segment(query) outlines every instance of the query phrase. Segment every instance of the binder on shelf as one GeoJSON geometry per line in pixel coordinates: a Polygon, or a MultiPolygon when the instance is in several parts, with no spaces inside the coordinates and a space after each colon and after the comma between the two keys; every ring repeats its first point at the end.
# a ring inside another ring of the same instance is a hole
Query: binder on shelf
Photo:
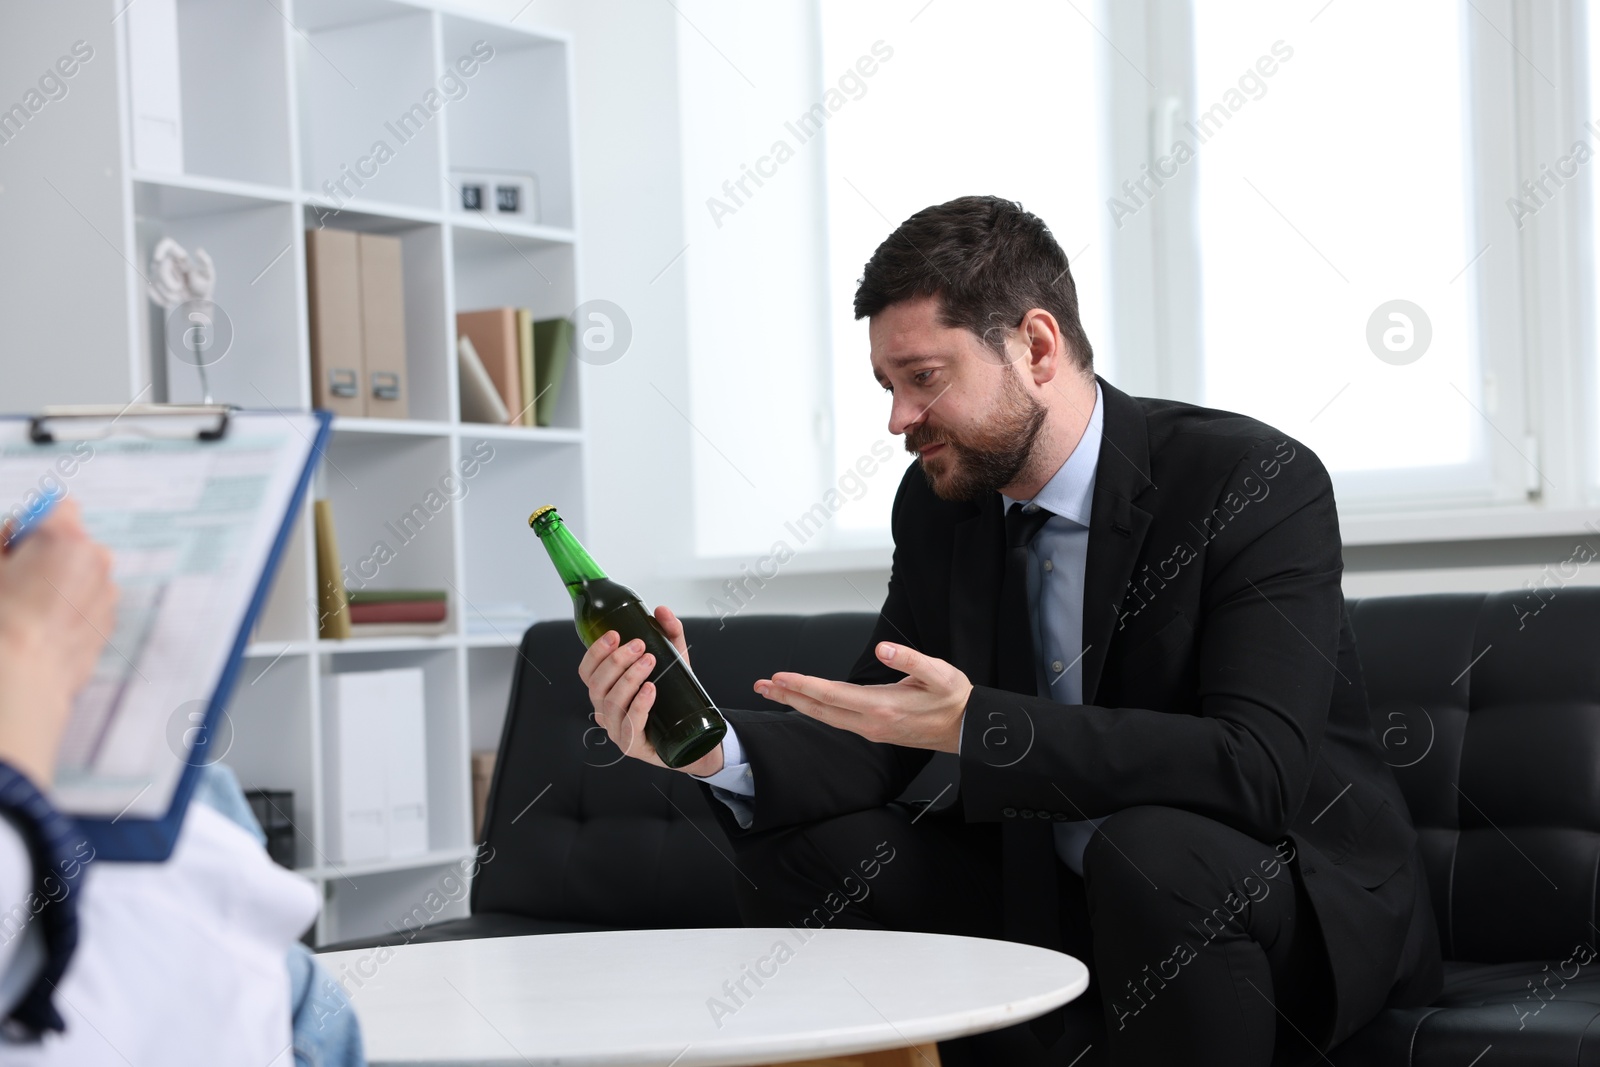
{"type": "Polygon", "coordinates": [[[307,229],[306,240],[313,397],[316,406],[346,417],[366,415],[363,362],[360,255],[356,232],[328,229],[307,229]]]}
{"type": "Polygon", "coordinates": [[[574,334],[572,321],[564,318],[540,320],[533,324],[534,344],[537,365],[535,372],[543,390],[535,406],[536,426],[547,427],[552,426],[574,334]]]}
{"type": "Polygon", "coordinates": [[[346,863],[377,861],[420,855],[428,850],[428,820],[424,675],[420,667],[335,674],[323,678],[323,717],[329,815],[327,822],[330,859],[346,863]]]}
{"type": "Polygon", "coordinates": [[[203,764],[223,756],[232,735],[224,710],[235,687],[252,627],[258,618],[330,428],[325,412],[242,411],[218,405],[114,405],[50,409],[30,418],[0,419],[0,485],[17,506],[30,507],[49,475],[79,501],[88,524],[111,550],[122,576],[114,643],[103,649],[89,681],[76,695],[63,737],[52,795],[57,808],[75,819],[101,860],[158,862],[170,856],[203,764]]]}
{"type": "Polygon", "coordinates": [[[519,424],[526,401],[522,396],[518,333],[515,308],[493,308],[482,310],[458,312],[457,317],[457,334],[470,340],[495,388],[499,393],[508,412],[508,423],[519,424]]]}
{"type": "Polygon", "coordinates": [[[424,675],[420,667],[383,671],[388,695],[388,721],[381,736],[385,747],[386,801],[388,814],[390,858],[403,858],[422,854],[428,850],[428,819],[424,690],[424,675]]]}
{"type": "Polygon", "coordinates": [[[133,10],[134,4],[122,9],[127,19],[128,90],[133,164],[134,170],[178,174],[184,172],[182,111],[177,0],[146,0],[133,10]]]}
{"type": "Polygon", "coordinates": [[[322,711],[329,805],[325,824],[329,858],[336,862],[355,863],[389,858],[388,813],[386,790],[386,755],[379,750],[385,743],[386,717],[383,710],[388,688],[380,672],[353,672],[324,676],[322,711]]]}
{"type": "Polygon", "coordinates": [[[358,235],[361,331],[365,390],[365,415],[403,420],[408,417],[408,398],[406,378],[406,343],[404,317],[404,291],[401,241],[397,237],[363,233],[358,235]]]}

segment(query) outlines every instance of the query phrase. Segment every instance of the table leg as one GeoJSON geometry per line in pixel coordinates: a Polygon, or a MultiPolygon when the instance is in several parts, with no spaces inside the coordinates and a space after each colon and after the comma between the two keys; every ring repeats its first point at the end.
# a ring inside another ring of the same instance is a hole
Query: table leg
{"type": "Polygon", "coordinates": [[[921,1046],[839,1057],[807,1060],[794,1063],[787,1067],[942,1067],[936,1043],[921,1046]]]}

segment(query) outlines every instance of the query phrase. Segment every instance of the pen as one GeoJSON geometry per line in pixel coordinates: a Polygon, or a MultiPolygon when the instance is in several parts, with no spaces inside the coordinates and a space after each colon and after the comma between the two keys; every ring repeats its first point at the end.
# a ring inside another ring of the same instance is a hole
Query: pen
{"type": "Polygon", "coordinates": [[[47,516],[63,496],[58,490],[49,489],[17,519],[8,521],[0,551],[9,553],[47,516]]]}

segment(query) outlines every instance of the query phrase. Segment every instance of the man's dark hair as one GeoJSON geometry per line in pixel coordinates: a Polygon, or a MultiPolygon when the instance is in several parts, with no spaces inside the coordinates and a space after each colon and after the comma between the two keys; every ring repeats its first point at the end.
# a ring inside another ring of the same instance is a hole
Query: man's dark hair
{"type": "Polygon", "coordinates": [[[1092,348],[1080,323],[1077,294],[1065,254],[1043,221],[1014,202],[993,196],[965,196],[916,212],[881,243],[867,263],[854,298],[854,318],[870,317],[901,301],[937,295],[940,299],[940,321],[944,326],[968,328],[1000,355],[1004,356],[1003,329],[1019,327],[1024,313],[1036,306],[1053,314],[1082,374],[1093,374],[1092,348]]]}

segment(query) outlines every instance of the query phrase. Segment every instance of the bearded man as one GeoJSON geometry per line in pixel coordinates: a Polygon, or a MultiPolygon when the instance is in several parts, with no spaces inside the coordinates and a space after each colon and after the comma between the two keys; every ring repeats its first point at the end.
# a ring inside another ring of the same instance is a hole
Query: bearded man
{"type": "MultiPolygon", "coordinates": [[[[720,748],[684,770],[703,779],[738,854],[742,916],[753,926],[802,925],[828,900],[829,925],[943,932],[1021,941],[1063,950],[1086,962],[1092,977],[1085,995],[1035,1022],[941,1045],[946,1064],[1261,1064],[1313,1062],[1385,1007],[1426,1004],[1441,992],[1438,938],[1409,810],[1377,741],[1341,589],[1342,553],[1332,480],[1314,452],[1266,423],[1232,412],[1125,394],[1095,373],[1066,256],[1039,218],[998,197],[965,197],[915,213],[874,251],[855,295],[855,317],[869,319],[871,372],[892,397],[889,427],[916,456],[893,503],[893,571],[872,638],[846,681],[779,673],[754,687],[783,710],[727,710],[730,730],[720,748]],[[945,774],[949,788],[923,806],[898,801],[914,778],[945,774]],[[870,893],[841,897],[839,887],[871,863],[870,893]]],[[[579,666],[600,722],[628,754],[659,764],[642,731],[654,697],[650,657],[611,634],[592,646],[579,666]]],[[[656,616],[686,656],[680,621],[664,606],[656,616]]]]}

